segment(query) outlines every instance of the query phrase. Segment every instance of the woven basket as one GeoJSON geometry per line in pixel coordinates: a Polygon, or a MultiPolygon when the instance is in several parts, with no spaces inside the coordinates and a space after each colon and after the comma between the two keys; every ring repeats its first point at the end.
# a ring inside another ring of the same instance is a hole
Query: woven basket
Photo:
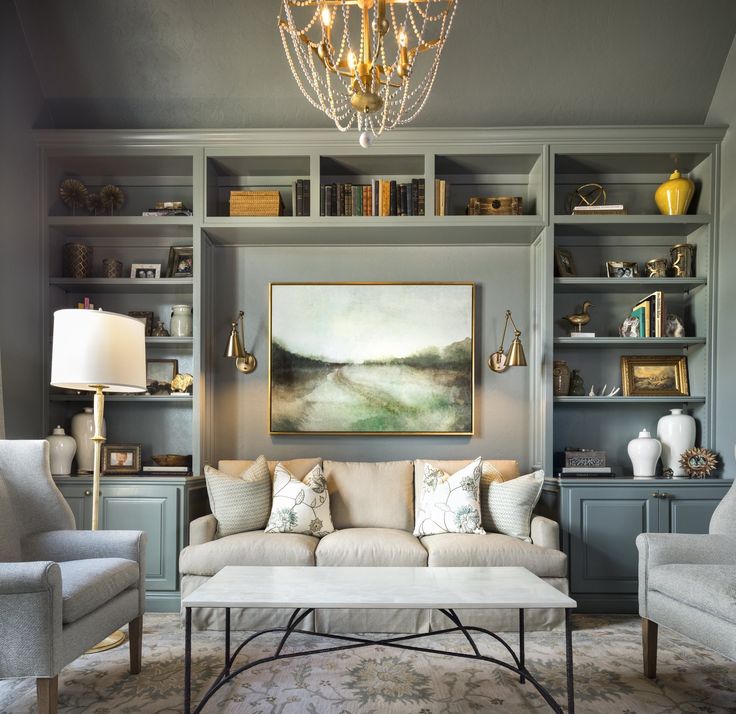
{"type": "Polygon", "coordinates": [[[522,197],[514,197],[502,196],[500,197],[473,197],[469,199],[467,211],[468,215],[523,215],[523,202],[522,197]]]}
{"type": "Polygon", "coordinates": [[[271,191],[230,191],[230,216],[270,217],[283,215],[284,207],[279,190],[271,191]]]}

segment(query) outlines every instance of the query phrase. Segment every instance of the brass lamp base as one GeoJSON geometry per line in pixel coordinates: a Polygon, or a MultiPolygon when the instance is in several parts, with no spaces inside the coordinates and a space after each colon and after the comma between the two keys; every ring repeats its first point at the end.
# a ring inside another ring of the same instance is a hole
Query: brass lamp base
{"type": "Polygon", "coordinates": [[[86,654],[94,654],[113,649],[123,644],[126,640],[126,634],[120,630],[116,630],[94,646],[86,651],[86,654]]]}

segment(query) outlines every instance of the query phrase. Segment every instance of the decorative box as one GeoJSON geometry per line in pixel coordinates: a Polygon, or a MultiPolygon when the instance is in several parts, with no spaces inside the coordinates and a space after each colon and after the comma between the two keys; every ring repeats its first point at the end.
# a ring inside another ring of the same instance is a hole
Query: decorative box
{"type": "Polygon", "coordinates": [[[467,215],[523,215],[523,201],[522,197],[514,197],[502,196],[500,197],[471,197],[468,202],[467,215]]]}
{"type": "Polygon", "coordinates": [[[607,464],[607,452],[588,449],[565,449],[565,467],[570,468],[588,468],[605,467],[607,464]]]}

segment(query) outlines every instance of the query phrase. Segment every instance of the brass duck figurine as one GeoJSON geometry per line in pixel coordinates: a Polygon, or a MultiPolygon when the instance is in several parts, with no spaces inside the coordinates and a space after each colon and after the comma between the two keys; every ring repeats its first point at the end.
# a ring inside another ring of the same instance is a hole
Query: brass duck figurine
{"type": "Polygon", "coordinates": [[[567,315],[564,317],[572,326],[577,327],[577,331],[580,332],[583,326],[588,324],[591,318],[589,312],[589,308],[593,307],[593,303],[587,300],[582,304],[582,313],[575,313],[567,315]]]}

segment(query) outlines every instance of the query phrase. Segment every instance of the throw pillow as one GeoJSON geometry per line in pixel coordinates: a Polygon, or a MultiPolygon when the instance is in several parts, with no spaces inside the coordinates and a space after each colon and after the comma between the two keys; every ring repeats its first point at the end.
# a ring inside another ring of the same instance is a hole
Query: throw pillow
{"type": "Polygon", "coordinates": [[[329,495],[321,464],[316,466],[301,480],[295,478],[291,472],[278,462],[274,474],[272,508],[266,529],[266,533],[296,533],[316,536],[320,538],[334,531],[330,513],[329,495]]]}
{"type": "Polygon", "coordinates": [[[540,497],[544,481],[544,471],[539,471],[524,475],[510,481],[488,484],[487,494],[482,505],[483,515],[483,524],[487,531],[500,533],[530,542],[530,523],[533,510],[540,497]]]}
{"type": "Polygon", "coordinates": [[[246,531],[259,530],[264,528],[268,520],[270,509],[271,481],[267,463],[263,456],[259,456],[255,462],[239,476],[228,475],[210,466],[205,466],[204,470],[211,510],[217,521],[216,537],[222,537],[246,531]]]}
{"type": "Polygon", "coordinates": [[[451,475],[429,464],[425,464],[422,485],[422,495],[414,535],[421,536],[444,533],[458,533],[485,534],[481,522],[481,513],[479,499],[479,489],[482,471],[480,457],[451,475]]]}

